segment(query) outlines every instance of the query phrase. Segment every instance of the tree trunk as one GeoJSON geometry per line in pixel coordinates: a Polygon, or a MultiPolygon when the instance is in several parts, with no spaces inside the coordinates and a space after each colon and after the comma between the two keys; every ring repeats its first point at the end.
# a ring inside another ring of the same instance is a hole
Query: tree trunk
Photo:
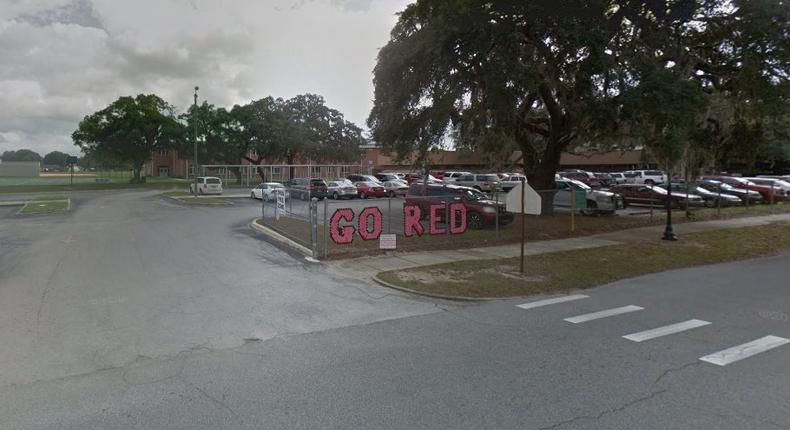
{"type": "Polygon", "coordinates": [[[235,177],[237,186],[238,185],[242,185],[242,180],[240,170],[240,168],[236,167],[234,167],[230,169],[232,175],[235,177]]]}
{"type": "MultiPolygon", "coordinates": [[[[286,163],[287,162],[289,169],[289,180],[293,179],[295,174],[294,160],[294,156],[290,154],[288,154],[286,163]]],[[[310,172],[306,173],[309,177],[310,172]]]]}
{"type": "Polygon", "coordinates": [[[137,184],[141,183],[141,173],[142,165],[134,165],[133,168],[133,177],[131,181],[133,183],[137,184]]]}
{"type": "Polygon", "coordinates": [[[544,216],[553,214],[553,203],[556,192],[556,185],[554,179],[556,173],[560,166],[560,157],[563,149],[566,145],[562,143],[560,139],[555,136],[549,137],[542,155],[539,159],[532,159],[526,155],[525,149],[528,146],[522,145],[522,153],[525,154],[524,159],[525,174],[527,175],[529,185],[541,196],[541,212],[544,216]]]}

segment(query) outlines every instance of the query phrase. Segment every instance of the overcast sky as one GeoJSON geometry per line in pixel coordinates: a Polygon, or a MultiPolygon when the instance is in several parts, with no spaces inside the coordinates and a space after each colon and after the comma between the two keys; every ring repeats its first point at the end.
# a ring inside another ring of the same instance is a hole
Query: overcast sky
{"type": "Polygon", "coordinates": [[[193,86],[200,86],[200,99],[224,107],[271,95],[286,98],[305,92],[323,94],[329,105],[343,112],[348,119],[363,127],[373,99],[372,74],[378,49],[387,43],[390,31],[407,0],[0,0],[0,151],[26,147],[43,153],[56,150],[78,154],[69,137],[80,120],[121,96],[155,92],[182,111],[192,100],[193,86]]]}

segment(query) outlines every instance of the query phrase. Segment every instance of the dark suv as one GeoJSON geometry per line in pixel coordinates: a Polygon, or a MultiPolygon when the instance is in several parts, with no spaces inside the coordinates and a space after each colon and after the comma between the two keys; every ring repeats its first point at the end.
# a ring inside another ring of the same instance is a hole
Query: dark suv
{"type": "Polygon", "coordinates": [[[329,194],[327,184],[323,179],[313,178],[294,178],[285,184],[289,190],[292,198],[298,198],[304,200],[309,200],[313,197],[321,199],[328,197],[329,194]]]}
{"type": "MultiPolygon", "coordinates": [[[[462,202],[466,208],[467,216],[467,227],[477,229],[489,225],[495,225],[497,218],[500,225],[509,224],[513,219],[513,215],[505,210],[504,202],[497,203],[481,192],[473,188],[444,184],[425,184],[421,182],[411,184],[405,198],[405,205],[418,205],[424,218],[429,217],[429,205],[462,202]]],[[[444,217],[444,211],[439,211],[438,216],[442,221],[444,217]]]]}

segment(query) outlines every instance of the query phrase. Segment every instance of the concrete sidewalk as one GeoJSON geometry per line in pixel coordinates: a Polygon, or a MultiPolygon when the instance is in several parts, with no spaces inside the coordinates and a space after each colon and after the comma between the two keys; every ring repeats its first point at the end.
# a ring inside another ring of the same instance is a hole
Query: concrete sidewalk
{"type": "MultiPolygon", "coordinates": [[[[454,250],[441,250],[418,252],[400,252],[336,261],[329,261],[324,263],[328,269],[364,278],[368,278],[382,271],[397,270],[437,264],[470,260],[518,257],[520,253],[520,243],[489,247],[454,250]]],[[[527,242],[525,246],[525,255],[531,255],[561,251],[592,248],[642,240],[658,240],[664,230],[664,226],[650,226],[594,235],[563,239],[527,242]]],[[[673,225],[674,232],[682,239],[683,234],[723,229],[763,225],[779,221],[790,221],[790,213],[761,216],[683,223],[673,225]]]]}

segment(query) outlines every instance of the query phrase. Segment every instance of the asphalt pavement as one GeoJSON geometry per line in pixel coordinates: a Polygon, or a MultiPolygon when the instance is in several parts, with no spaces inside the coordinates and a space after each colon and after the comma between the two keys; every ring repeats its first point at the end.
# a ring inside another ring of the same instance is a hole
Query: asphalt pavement
{"type": "Polygon", "coordinates": [[[545,302],[546,297],[465,304],[411,297],[305,263],[252,235],[246,225],[260,207],[249,200],[223,207],[185,207],[148,192],[123,192],[78,198],[70,213],[40,217],[0,219],[0,414],[0,429],[228,428],[376,428],[661,429],[674,428],[759,429],[790,428],[790,345],[781,341],[790,338],[790,255],[660,273],[614,283],[545,302]]]}

